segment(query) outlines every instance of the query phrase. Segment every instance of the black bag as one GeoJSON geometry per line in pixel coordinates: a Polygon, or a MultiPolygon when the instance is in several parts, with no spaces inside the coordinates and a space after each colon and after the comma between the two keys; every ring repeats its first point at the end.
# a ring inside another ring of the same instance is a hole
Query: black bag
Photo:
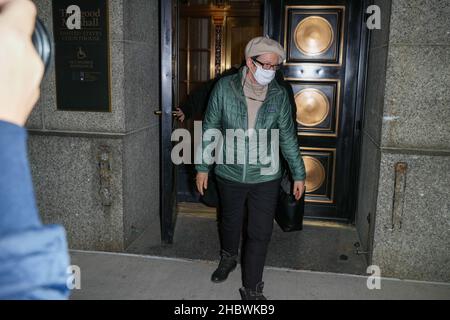
{"type": "Polygon", "coordinates": [[[275,219],[278,224],[283,231],[286,232],[298,231],[303,229],[303,222],[305,203],[305,189],[301,198],[297,201],[292,193],[287,191],[292,190],[291,185],[292,185],[289,181],[285,182],[288,178],[286,175],[283,179],[282,186],[280,187],[280,191],[277,208],[275,215],[275,219]],[[288,189],[286,191],[286,185],[289,185],[288,189]]]}

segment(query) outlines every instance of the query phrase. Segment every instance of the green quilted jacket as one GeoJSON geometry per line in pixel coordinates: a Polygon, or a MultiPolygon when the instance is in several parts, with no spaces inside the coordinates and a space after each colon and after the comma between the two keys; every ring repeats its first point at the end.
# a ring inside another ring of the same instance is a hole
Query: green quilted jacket
{"type": "MultiPolygon", "coordinates": [[[[280,164],[275,162],[273,156],[271,161],[251,161],[252,155],[257,154],[253,148],[251,155],[249,150],[250,140],[249,135],[234,137],[233,149],[234,159],[234,163],[229,163],[227,156],[227,144],[226,133],[227,129],[241,129],[245,132],[248,128],[248,122],[247,105],[241,82],[242,72],[219,79],[212,92],[203,122],[203,132],[209,129],[218,129],[222,134],[223,138],[222,149],[223,163],[216,163],[215,168],[216,175],[228,180],[244,183],[258,183],[279,179],[282,175],[280,164]]],[[[257,147],[258,154],[262,152],[269,156],[277,153],[275,148],[270,152],[272,138],[271,129],[278,129],[279,141],[279,149],[287,162],[294,180],[305,180],[305,172],[303,160],[300,153],[297,137],[296,128],[292,115],[291,107],[287,92],[276,81],[272,81],[269,85],[266,98],[256,116],[255,130],[257,138],[266,141],[267,148],[257,147]],[[267,129],[267,137],[261,134],[259,129],[267,129]]],[[[202,163],[196,165],[197,172],[208,172],[212,166],[203,159],[202,163]]],[[[203,150],[212,143],[204,139],[202,144],[203,150]]]]}

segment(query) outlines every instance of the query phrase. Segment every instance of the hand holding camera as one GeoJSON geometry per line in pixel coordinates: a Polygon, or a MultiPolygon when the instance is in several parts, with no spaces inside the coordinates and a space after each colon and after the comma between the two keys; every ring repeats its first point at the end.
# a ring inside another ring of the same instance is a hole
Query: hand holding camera
{"type": "Polygon", "coordinates": [[[39,97],[39,88],[44,72],[44,64],[34,46],[32,40],[32,35],[35,27],[36,11],[35,5],[30,0],[0,0],[0,114],[0,120],[7,121],[18,125],[23,126],[39,97]]]}

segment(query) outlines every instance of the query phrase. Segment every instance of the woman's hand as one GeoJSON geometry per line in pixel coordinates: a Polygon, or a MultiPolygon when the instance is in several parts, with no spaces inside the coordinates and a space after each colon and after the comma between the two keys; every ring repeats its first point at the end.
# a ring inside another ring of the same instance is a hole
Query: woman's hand
{"type": "Polygon", "coordinates": [[[204,190],[208,189],[207,188],[208,180],[208,173],[206,172],[198,172],[196,178],[196,182],[197,188],[199,192],[203,197],[204,194],[204,190]]]}
{"type": "Polygon", "coordinates": [[[184,122],[185,118],[185,114],[184,113],[180,108],[176,108],[175,115],[180,122],[184,122]]]}
{"type": "Polygon", "coordinates": [[[301,198],[304,191],[305,183],[305,181],[295,181],[294,183],[293,192],[296,200],[298,200],[301,198]]]}

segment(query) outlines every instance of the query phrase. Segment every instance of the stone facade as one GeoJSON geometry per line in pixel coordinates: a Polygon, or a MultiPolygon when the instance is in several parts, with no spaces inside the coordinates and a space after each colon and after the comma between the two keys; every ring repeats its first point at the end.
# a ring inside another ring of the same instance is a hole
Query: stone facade
{"type": "Polygon", "coordinates": [[[374,2],[381,7],[383,19],[382,30],[373,31],[371,39],[363,137],[363,147],[357,223],[363,245],[370,252],[369,263],[380,266],[382,275],[411,279],[450,282],[450,93],[449,89],[450,77],[450,5],[444,1],[434,0],[381,0],[374,2]],[[408,164],[403,180],[404,187],[395,191],[395,165],[401,162],[408,164]],[[371,217],[369,224],[366,219],[367,215],[371,217]],[[400,201],[400,207],[393,207],[400,201]]]}
{"type": "MultiPolygon", "coordinates": [[[[41,99],[32,114],[27,125],[30,130],[30,157],[39,208],[44,221],[50,223],[62,223],[68,231],[69,245],[74,249],[122,251],[147,228],[151,228],[155,244],[160,243],[159,217],[159,119],[153,115],[153,110],[158,109],[159,91],[158,0],[110,0],[109,5],[112,112],[108,113],[57,111],[56,105],[54,65],[42,85],[41,99]],[[99,153],[105,149],[110,156],[109,186],[112,200],[105,205],[100,193],[99,153]]],[[[39,15],[51,33],[52,30],[52,9],[50,0],[36,0],[39,15]]]]}

